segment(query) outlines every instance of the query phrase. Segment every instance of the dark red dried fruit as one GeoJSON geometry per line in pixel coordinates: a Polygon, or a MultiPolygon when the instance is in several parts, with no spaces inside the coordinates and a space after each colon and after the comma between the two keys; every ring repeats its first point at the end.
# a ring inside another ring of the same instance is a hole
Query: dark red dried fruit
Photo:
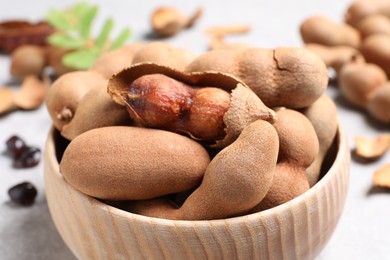
{"type": "Polygon", "coordinates": [[[22,151],[26,146],[25,142],[19,137],[15,135],[13,136],[12,136],[6,141],[6,145],[8,150],[11,154],[13,158],[14,159],[18,158],[20,154],[22,151]]]}
{"type": "Polygon", "coordinates": [[[37,195],[37,190],[34,185],[28,182],[23,182],[21,183],[16,185],[10,188],[8,191],[11,201],[20,205],[27,206],[32,205],[34,202],[37,195]]]}
{"type": "Polygon", "coordinates": [[[6,141],[7,151],[12,157],[14,161],[13,166],[16,168],[28,168],[32,167],[36,165],[40,162],[41,158],[41,151],[39,148],[31,146],[27,146],[23,139],[15,135],[13,136],[12,136],[6,141]]]}
{"type": "Polygon", "coordinates": [[[40,162],[41,156],[41,150],[38,148],[34,147],[26,146],[21,152],[19,156],[14,161],[13,167],[18,168],[29,168],[35,166],[40,162]]]}

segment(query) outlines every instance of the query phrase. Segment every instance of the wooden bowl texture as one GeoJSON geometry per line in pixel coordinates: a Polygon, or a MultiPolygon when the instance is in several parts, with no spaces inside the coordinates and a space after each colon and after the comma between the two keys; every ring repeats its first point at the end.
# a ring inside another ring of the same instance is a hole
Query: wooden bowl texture
{"type": "Polygon", "coordinates": [[[349,177],[350,153],[345,132],[339,127],[329,168],[320,181],[304,194],[280,206],[257,213],[228,219],[204,221],[178,221],[153,218],[130,213],[108,205],[98,200],[81,193],[68,184],[60,174],[58,159],[67,144],[53,128],[48,136],[45,153],[45,187],[47,199],[52,218],[62,238],[77,258],[82,259],[220,259],[312,259],[319,254],[332,235],[342,213],[347,193],[349,177]]]}

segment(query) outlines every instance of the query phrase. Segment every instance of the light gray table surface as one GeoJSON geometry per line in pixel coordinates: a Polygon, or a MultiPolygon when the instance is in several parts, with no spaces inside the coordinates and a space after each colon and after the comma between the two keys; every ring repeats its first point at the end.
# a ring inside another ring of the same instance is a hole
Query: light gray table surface
{"type": "MultiPolygon", "coordinates": [[[[283,46],[303,46],[299,33],[299,26],[304,19],[311,15],[322,15],[340,23],[344,13],[351,0],[297,0],[293,1],[283,0],[199,1],[159,1],[155,0],[137,1],[114,0],[110,1],[91,1],[99,4],[100,8],[95,30],[99,28],[105,18],[113,17],[116,22],[116,30],[128,26],[132,29],[133,35],[131,41],[149,41],[150,26],[149,21],[152,10],[161,5],[173,5],[186,14],[190,14],[197,6],[203,6],[204,14],[198,23],[192,28],[165,40],[175,46],[187,48],[199,54],[207,49],[208,39],[204,33],[206,26],[248,24],[252,26],[251,32],[243,36],[228,37],[226,41],[241,41],[268,48],[283,46]]],[[[16,111],[0,118],[0,260],[46,259],[75,259],[59,236],[51,219],[45,197],[43,177],[43,162],[34,168],[22,170],[13,168],[9,157],[4,155],[6,141],[11,135],[16,134],[25,139],[28,144],[38,146],[43,150],[47,134],[51,126],[51,122],[45,107],[32,111],[16,111]],[[30,207],[18,207],[9,202],[7,191],[9,187],[23,181],[30,181],[38,187],[38,196],[34,205],[30,207]]],[[[365,165],[352,159],[350,170],[350,182],[345,209],[333,236],[317,259],[331,260],[340,259],[390,259],[390,190],[373,188],[371,180],[373,172],[381,166],[390,161],[390,153],[387,153],[382,159],[365,165]]],[[[348,106],[334,86],[330,86],[327,91],[337,104],[339,118],[347,133],[351,149],[354,147],[354,136],[359,135],[374,136],[389,131],[389,127],[379,125],[370,120],[367,115],[348,106]]],[[[68,0],[59,1],[41,0],[30,1],[20,0],[3,1],[0,10],[0,20],[14,19],[18,18],[36,21],[42,18],[50,7],[65,8],[75,2],[68,0]]],[[[10,81],[9,69],[10,63],[9,56],[0,55],[0,86],[10,81]]]]}

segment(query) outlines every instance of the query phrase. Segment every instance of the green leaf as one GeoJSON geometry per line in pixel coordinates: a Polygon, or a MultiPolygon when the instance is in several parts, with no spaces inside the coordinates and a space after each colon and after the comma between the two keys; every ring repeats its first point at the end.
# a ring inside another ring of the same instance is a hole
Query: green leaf
{"type": "Polygon", "coordinates": [[[47,13],[46,19],[50,25],[51,25],[56,28],[61,30],[66,31],[73,29],[72,24],[70,21],[71,19],[69,14],[60,10],[52,9],[47,13]]]}
{"type": "Polygon", "coordinates": [[[77,17],[79,20],[90,7],[91,5],[85,2],[81,2],[76,4],[71,8],[71,12],[76,19],[77,17]]]}
{"type": "Polygon", "coordinates": [[[119,35],[113,42],[110,47],[110,50],[113,50],[118,48],[122,46],[128,39],[131,35],[131,31],[127,28],[123,30],[122,31],[119,35]]]}
{"type": "Polygon", "coordinates": [[[98,37],[97,38],[95,43],[98,48],[103,48],[104,46],[104,45],[108,39],[111,32],[113,28],[113,20],[111,19],[107,19],[104,24],[98,37]]]}
{"type": "Polygon", "coordinates": [[[93,21],[95,18],[97,14],[98,10],[98,6],[94,5],[96,6],[91,6],[84,11],[82,15],[79,19],[79,23],[78,27],[81,35],[83,38],[87,38],[90,36],[90,32],[92,27],[93,21]]]}
{"type": "Polygon", "coordinates": [[[96,49],[84,49],[76,51],[67,54],[63,56],[62,61],[64,65],[73,68],[80,70],[85,70],[91,67],[99,57],[100,56],[100,52],[96,49]]]}
{"type": "Polygon", "coordinates": [[[64,49],[76,49],[85,46],[86,42],[86,39],[74,38],[67,35],[57,33],[50,35],[47,39],[48,41],[51,45],[60,47],[64,49]]]}

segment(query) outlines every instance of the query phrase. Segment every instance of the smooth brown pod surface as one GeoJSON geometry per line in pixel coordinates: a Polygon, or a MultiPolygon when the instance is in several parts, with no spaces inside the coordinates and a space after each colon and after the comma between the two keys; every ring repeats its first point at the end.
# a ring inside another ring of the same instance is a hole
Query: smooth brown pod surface
{"type": "Polygon", "coordinates": [[[325,17],[317,16],[313,16],[308,18],[301,24],[300,31],[302,39],[306,43],[315,43],[324,45],[329,46],[338,46],[342,45],[351,47],[358,48],[360,43],[360,37],[359,33],[356,29],[351,26],[347,24],[339,24],[332,21],[325,17]]]}
{"type": "Polygon", "coordinates": [[[315,53],[320,56],[320,57],[324,62],[326,66],[334,69],[337,75],[342,67],[346,64],[350,62],[359,63],[363,63],[366,61],[360,51],[355,48],[348,46],[327,46],[319,44],[313,43],[305,44],[305,48],[307,48],[315,53]]]}
{"type": "Polygon", "coordinates": [[[257,205],[253,211],[259,211],[274,207],[284,203],[300,195],[309,189],[309,184],[304,172],[313,162],[319,150],[319,145],[317,136],[312,124],[304,115],[299,112],[294,110],[281,108],[277,110],[278,120],[274,125],[279,137],[279,147],[278,162],[275,169],[275,173],[272,184],[268,192],[262,201],[257,205]]]}
{"type": "Polygon", "coordinates": [[[367,61],[368,62],[376,64],[382,68],[389,76],[390,74],[390,50],[388,47],[390,44],[390,35],[382,34],[374,34],[364,39],[360,47],[361,52],[367,61]]]}
{"type": "Polygon", "coordinates": [[[353,26],[355,26],[364,18],[371,15],[376,14],[382,14],[388,17],[390,17],[390,5],[389,1],[385,0],[357,0],[352,2],[352,3],[348,8],[345,14],[344,18],[347,23],[353,26]]]}
{"type": "Polygon", "coordinates": [[[81,134],[89,130],[101,127],[112,126],[117,126],[121,125],[124,126],[134,124],[123,107],[113,102],[106,89],[106,85],[101,85],[93,88],[81,99],[76,111],[71,121],[62,127],[61,135],[67,139],[72,140],[81,134]]]}
{"type": "Polygon", "coordinates": [[[126,126],[113,126],[94,129],[86,132],[74,139],[67,147],[60,163],[60,170],[65,179],[74,187],[84,193],[97,198],[119,200],[128,200],[147,199],[190,189],[199,185],[210,160],[207,151],[198,143],[186,137],[167,131],[126,126]]]}
{"type": "Polygon", "coordinates": [[[198,189],[191,194],[178,211],[179,218],[196,220],[209,219],[224,218],[241,214],[247,211],[263,199],[271,185],[274,175],[274,171],[276,164],[279,144],[276,132],[268,122],[259,120],[246,127],[239,137],[234,143],[223,150],[214,157],[207,169],[202,183],[198,189]]]}
{"type": "Polygon", "coordinates": [[[375,118],[379,121],[383,123],[388,124],[390,123],[390,86],[389,82],[386,82],[386,83],[378,87],[376,91],[372,96],[371,100],[368,102],[367,107],[369,113],[375,118]]]}
{"type": "Polygon", "coordinates": [[[55,81],[53,83],[48,92],[45,100],[47,109],[55,127],[61,131],[63,126],[69,123],[72,119],[80,101],[88,91],[93,88],[106,85],[106,81],[101,74],[93,71],[77,71],[64,74],[55,81]]]}
{"type": "Polygon", "coordinates": [[[17,80],[21,81],[27,76],[32,75],[37,77],[41,76],[46,65],[46,51],[44,47],[33,45],[23,45],[13,50],[11,58],[11,66],[10,71],[12,76],[17,80]]]}
{"type": "Polygon", "coordinates": [[[321,172],[321,168],[326,155],[328,154],[333,143],[337,132],[338,123],[337,116],[336,105],[332,99],[325,94],[310,106],[301,112],[309,119],[313,126],[318,138],[319,144],[319,150],[313,163],[305,170],[305,174],[308,181],[311,187],[316,184],[319,179],[321,172]]]}
{"type": "Polygon", "coordinates": [[[373,14],[363,18],[356,26],[362,38],[365,38],[371,35],[376,34],[385,34],[389,35],[390,33],[390,19],[386,16],[379,14],[373,14]]]}
{"type": "Polygon", "coordinates": [[[338,78],[338,82],[341,92],[346,99],[352,104],[356,106],[361,108],[365,107],[367,103],[379,86],[387,81],[387,77],[385,72],[381,68],[375,64],[369,63],[349,63],[342,67],[339,74],[338,78]]]}

